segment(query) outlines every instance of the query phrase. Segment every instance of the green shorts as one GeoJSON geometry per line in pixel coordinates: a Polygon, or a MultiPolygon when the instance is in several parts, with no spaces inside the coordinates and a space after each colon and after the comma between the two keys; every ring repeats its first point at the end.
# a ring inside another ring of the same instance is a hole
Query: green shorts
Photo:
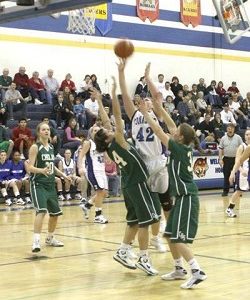
{"type": "Polygon", "coordinates": [[[9,141],[4,141],[0,143],[0,151],[3,151],[8,152],[9,147],[10,143],[9,141]]]}
{"type": "Polygon", "coordinates": [[[35,209],[37,213],[41,213],[48,212],[50,215],[55,216],[62,215],[62,212],[59,206],[57,197],[57,193],[55,187],[55,185],[47,185],[47,186],[31,181],[30,184],[30,190],[31,196],[34,206],[35,209]]]}
{"type": "Polygon", "coordinates": [[[126,219],[128,225],[133,225],[137,224],[142,227],[153,223],[158,222],[161,216],[161,208],[159,199],[157,194],[150,191],[146,183],[142,182],[123,189],[123,192],[125,203],[127,210],[127,214],[126,219]]]}
{"type": "Polygon", "coordinates": [[[170,237],[171,242],[176,243],[192,243],[196,235],[198,227],[199,209],[199,200],[197,195],[185,195],[181,196],[177,196],[175,200],[175,204],[171,210],[167,222],[166,230],[165,231],[165,235],[170,237]]]}

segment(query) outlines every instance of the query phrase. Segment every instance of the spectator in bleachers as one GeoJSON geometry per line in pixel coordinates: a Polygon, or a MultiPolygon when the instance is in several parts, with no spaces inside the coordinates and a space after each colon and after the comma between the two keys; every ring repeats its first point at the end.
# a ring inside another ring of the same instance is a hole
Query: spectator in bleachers
{"type": "Polygon", "coordinates": [[[247,129],[248,126],[249,128],[249,111],[248,102],[245,100],[244,99],[240,105],[239,110],[240,113],[241,111],[242,115],[240,114],[238,118],[237,123],[238,123],[240,128],[243,129],[247,129]]]}
{"type": "Polygon", "coordinates": [[[90,75],[86,74],[88,75],[85,75],[85,77],[83,81],[84,82],[79,85],[79,91],[78,96],[82,97],[80,98],[84,100],[91,98],[90,97],[90,92],[89,92],[92,87],[93,87],[91,79],[90,80],[90,75]]]}
{"type": "Polygon", "coordinates": [[[65,102],[62,94],[58,93],[58,96],[57,103],[54,107],[54,111],[56,114],[56,120],[57,128],[60,129],[64,127],[64,126],[73,115],[73,112],[71,113],[66,102],[65,102]]]}
{"type": "Polygon", "coordinates": [[[76,193],[74,198],[77,200],[81,200],[83,191],[82,192],[83,182],[83,178],[76,175],[76,165],[75,161],[71,158],[72,154],[71,150],[69,149],[65,149],[64,156],[64,158],[60,160],[58,166],[59,170],[65,174],[67,176],[71,178],[71,182],[69,181],[65,181],[65,197],[67,201],[72,200],[72,197],[70,193],[70,189],[71,185],[75,186],[77,188],[76,193]]]}
{"type": "Polygon", "coordinates": [[[219,81],[216,88],[216,92],[220,98],[222,103],[222,104],[226,103],[227,99],[228,96],[226,91],[223,86],[223,82],[221,81],[219,81]]]}
{"type": "Polygon", "coordinates": [[[21,94],[23,98],[25,98],[29,97],[29,78],[27,74],[25,74],[26,70],[25,67],[20,67],[19,70],[19,72],[15,74],[13,81],[14,82],[16,83],[16,87],[18,91],[20,91],[21,94]]]}
{"type": "Polygon", "coordinates": [[[63,142],[63,148],[68,148],[73,152],[77,150],[77,149],[81,144],[81,140],[80,138],[76,136],[76,132],[77,122],[75,118],[71,118],[68,123],[68,125],[64,131],[63,142]]]}
{"type": "Polygon", "coordinates": [[[97,81],[97,76],[94,74],[93,73],[90,77],[92,85],[92,87],[99,91],[101,94],[101,89],[97,81]]]}
{"type": "Polygon", "coordinates": [[[210,114],[212,120],[213,116],[214,118],[215,113],[211,105],[210,104],[208,105],[207,106],[203,116],[204,118],[205,114],[210,114]]]}
{"type": "Polygon", "coordinates": [[[204,114],[207,107],[207,103],[204,98],[204,93],[201,91],[199,91],[198,94],[198,98],[196,102],[197,111],[198,110],[200,111],[202,115],[204,114]]]}
{"type": "Polygon", "coordinates": [[[246,97],[245,101],[246,100],[248,104],[248,107],[250,107],[250,92],[247,92],[246,97]]]}
{"type": "Polygon", "coordinates": [[[27,116],[27,103],[26,99],[24,99],[21,93],[17,90],[16,89],[16,83],[14,82],[12,82],[8,90],[6,91],[5,96],[4,102],[5,102],[8,109],[9,115],[10,120],[14,120],[13,112],[21,111],[23,117],[26,118],[27,116]]]}
{"type": "Polygon", "coordinates": [[[155,85],[157,90],[161,93],[162,93],[162,95],[164,94],[165,86],[164,79],[164,75],[162,74],[158,74],[158,81],[154,83],[155,85]]]}
{"type": "Polygon", "coordinates": [[[214,132],[214,128],[213,123],[209,120],[211,120],[211,118],[210,114],[206,114],[204,120],[201,122],[196,126],[196,130],[200,131],[201,135],[200,136],[200,141],[203,141],[207,136],[211,136],[214,132]]]}
{"type": "Polygon", "coordinates": [[[69,87],[67,86],[66,86],[63,91],[61,91],[60,90],[60,94],[62,92],[63,97],[64,100],[68,105],[70,94],[72,94],[69,87]]]}
{"type": "Polygon", "coordinates": [[[34,71],[31,78],[29,79],[30,93],[34,102],[34,104],[38,105],[47,103],[46,92],[44,84],[42,80],[42,79],[39,78],[39,73],[36,71],[34,71]]]}
{"type": "Polygon", "coordinates": [[[43,80],[42,78],[45,87],[46,93],[46,97],[48,104],[53,104],[54,106],[57,98],[57,94],[60,86],[56,78],[53,77],[54,71],[51,69],[50,68],[47,72],[47,76],[43,77],[43,80]]]}
{"type": "Polygon", "coordinates": [[[206,92],[205,101],[206,99],[208,103],[214,107],[218,107],[221,108],[223,104],[219,96],[216,91],[216,81],[214,80],[212,80],[210,85],[207,87],[206,92]]]}
{"type": "Polygon", "coordinates": [[[182,91],[183,89],[183,95],[186,96],[189,92],[189,86],[186,84],[184,84],[183,87],[182,91]]]}
{"type": "Polygon", "coordinates": [[[240,92],[237,86],[237,84],[234,80],[229,88],[228,87],[227,94],[230,96],[232,96],[232,94],[238,94],[238,96],[240,96],[240,92]]]}
{"type": "Polygon", "coordinates": [[[183,86],[179,83],[179,81],[178,77],[175,76],[172,78],[171,89],[175,96],[176,97],[179,91],[182,90],[183,90],[183,86]]]}
{"type": "Polygon", "coordinates": [[[72,92],[71,94],[70,92],[69,97],[67,104],[69,109],[72,114],[73,112],[73,108],[75,104],[75,96],[72,92]]]}
{"type": "Polygon", "coordinates": [[[145,76],[142,76],[139,81],[139,82],[136,87],[134,95],[135,94],[141,95],[143,93],[145,95],[149,94],[148,93],[148,88],[146,83],[145,76]]]}
{"type": "Polygon", "coordinates": [[[238,94],[236,93],[234,94],[232,94],[230,99],[228,101],[229,107],[234,116],[235,119],[237,123],[241,129],[246,129],[247,127],[248,112],[247,111],[246,116],[241,109],[240,111],[241,104],[238,100],[238,94]]]}
{"type": "Polygon", "coordinates": [[[196,124],[196,120],[195,116],[191,112],[188,105],[188,102],[190,99],[188,95],[187,95],[183,97],[183,100],[178,103],[177,109],[179,114],[181,124],[185,122],[191,125],[191,126],[196,124]]]}
{"type": "Polygon", "coordinates": [[[218,143],[223,135],[224,135],[225,131],[224,127],[225,127],[221,119],[221,115],[218,111],[216,114],[215,112],[214,118],[211,122],[214,128],[215,138],[216,142],[218,143]]]}
{"type": "Polygon", "coordinates": [[[24,162],[21,158],[20,152],[16,150],[17,151],[14,151],[11,163],[11,177],[16,180],[16,184],[20,194],[23,187],[24,188],[25,196],[24,201],[28,204],[32,203],[31,202],[30,195],[30,189],[29,176],[26,172],[24,162]]]}
{"type": "Polygon", "coordinates": [[[197,101],[197,100],[199,97],[198,95],[197,84],[192,84],[191,95],[191,97],[195,105],[196,105],[197,101]]]}
{"type": "Polygon", "coordinates": [[[88,129],[94,124],[98,115],[99,110],[99,106],[98,102],[95,98],[93,94],[91,94],[89,99],[85,100],[84,105],[84,106],[86,110],[86,115],[87,119],[88,129]]]}
{"type": "Polygon", "coordinates": [[[183,100],[183,91],[181,90],[179,90],[177,95],[176,95],[174,99],[174,103],[176,108],[178,107],[179,102],[182,102],[183,100]]]}
{"type": "Polygon", "coordinates": [[[188,101],[187,102],[191,115],[193,115],[195,118],[195,122],[194,126],[197,123],[201,115],[200,111],[196,108],[195,104],[192,99],[192,93],[190,92],[188,92],[185,97],[187,97],[188,101]]]}
{"type": "Polygon", "coordinates": [[[220,113],[222,122],[223,122],[224,126],[224,128],[226,128],[228,124],[234,124],[232,125],[236,126],[236,120],[234,118],[233,113],[229,110],[229,106],[228,103],[225,103],[223,107],[223,109],[220,113]]]}
{"type": "Polygon", "coordinates": [[[166,98],[169,96],[171,96],[174,100],[175,96],[171,89],[170,82],[166,81],[165,84],[164,89],[162,91],[163,103],[166,102],[166,98]]]}
{"type": "Polygon", "coordinates": [[[5,102],[1,101],[0,102],[0,125],[4,126],[5,127],[7,126],[8,114],[6,107],[6,106],[5,102]]]}
{"type": "Polygon", "coordinates": [[[27,122],[26,118],[21,118],[19,121],[19,125],[12,129],[12,139],[14,143],[14,149],[19,151],[21,155],[21,159],[25,159],[25,154],[26,156],[29,150],[34,141],[34,137],[32,136],[32,132],[30,128],[27,127],[27,122]]]}
{"type": "Polygon", "coordinates": [[[174,113],[175,107],[175,106],[173,102],[173,97],[170,95],[166,97],[166,102],[163,103],[164,107],[169,114],[172,115],[173,111],[174,113]]]}
{"type": "Polygon", "coordinates": [[[5,199],[5,203],[7,206],[11,206],[14,202],[19,205],[24,205],[25,203],[22,199],[20,195],[19,190],[16,183],[16,180],[12,178],[11,171],[12,165],[10,161],[7,158],[6,152],[2,149],[0,152],[0,183],[2,195],[5,199]],[[12,202],[8,189],[12,188],[13,189],[14,197],[15,197],[12,202]]]}
{"type": "Polygon", "coordinates": [[[2,150],[6,152],[7,159],[9,159],[10,155],[11,155],[14,144],[12,140],[10,139],[9,139],[6,128],[0,125],[0,151],[2,151],[2,150]]]}
{"type": "Polygon", "coordinates": [[[75,94],[76,92],[76,87],[74,81],[70,80],[72,79],[72,77],[70,73],[67,73],[64,80],[61,83],[60,90],[63,91],[64,91],[65,87],[68,87],[70,91],[70,92],[75,94]]]}
{"type": "Polygon", "coordinates": [[[200,78],[199,81],[199,83],[197,85],[197,90],[198,92],[202,91],[205,97],[207,91],[205,82],[204,78],[200,78]]]}
{"type": "Polygon", "coordinates": [[[84,106],[81,102],[81,101],[80,97],[76,97],[74,106],[73,107],[73,111],[76,118],[79,124],[79,127],[85,129],[83,128],[87,128],[87,123],[86,110],[84,106]]]}
{"type": "Polygon", "coordinates": [[[114,197],[115,197],[119,196],[120,180],[117,170],[116,163],[111,160],[108,155],[105,155],[105,171],[108,181],[109,196],[114,197]]]}
{"type": "Polygon", "coordinates": [[[51,125],[48,117],[43,117],[42,120],[42,122],[44,122],[48,124],[50,128],[50,143],[53,145],[54,149],[54,155],[57,156],[60,151],[61,145],[61,140],[60,136],[55,128],[52,126],[51,125]]]}
{"type": "Polygon", "coordinates": [[[8,89],[10,86],[12,82],[12,77],[9,76],[9,69],[5,68],[3,70],[3,75],[0,76],[0,99],[4,100],[3,99],[5,98],[5,94],[8,89]]]}

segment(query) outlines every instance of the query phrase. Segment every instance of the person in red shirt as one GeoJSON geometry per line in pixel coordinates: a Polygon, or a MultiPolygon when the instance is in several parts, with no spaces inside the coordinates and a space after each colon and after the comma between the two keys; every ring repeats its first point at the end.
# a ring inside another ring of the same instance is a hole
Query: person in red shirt
{"type": "Polygon", "coordinates": [[[29,78],[27,74],[25,74],[26,70],[25,67],[21,66],[19,69],[19,72],[15,74],[13,81],[14,82],[16,83],[16,88],[21,94],[23,98],[25,98],[29,97],[29,78]]]}
{"type": "Polygon", "coordinates": [[[38,105],[45,103],[47,103],[46,92],[45,87],[43,82],[39,77],[39,73],[36,71],[34,71],[31,78],[29,79],[30,91],[32,98],[33,99],[35,104],[38,105]]]}
{"type": "Polygon", "coordinates": [[[68,73],[67,75],[66,73],[65,80],[62,81],[60,88],[61,91],[64,91],[65,87],[68,87],[70,90],[70,92],[75,94],[76,92],[76,88],[75,84],[71,79],[72,77],[70,73],[68,73]]]}
{"type": "Polygon", "coordinates": [[[27,121],[25,118],[21,118],[19,121],[19,125],[12,129],[12,139],[14,143],[14,149],[19,151],[21,155],[21,159],[25,159],[24,153],[28,153],[29,148],[30,148],[34,141],[34,137],[32,135],[31,129],[29,128],[27,128],[27,121]]]}

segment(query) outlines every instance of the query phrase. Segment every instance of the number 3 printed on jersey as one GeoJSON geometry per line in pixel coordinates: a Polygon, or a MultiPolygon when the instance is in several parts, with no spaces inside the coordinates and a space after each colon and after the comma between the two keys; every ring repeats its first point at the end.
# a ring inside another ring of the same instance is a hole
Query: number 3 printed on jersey
{"type": "Polygon", "coordinates": [[[54,163],[52,162],[46,162],[46,166],[48,167],[49,171],[48,175],[52,175],[54,172],[54,163]]]}
{"type": "Polygon", "coordinates": [[[154,133],[152,129],[150,128],[152,127],[147,127],[144,133],[144,127],[140,127],[140,128],[137,134],[136,139],[140,142],[145,142],[143,141],[150,142],[154,141],[154,133]]]}

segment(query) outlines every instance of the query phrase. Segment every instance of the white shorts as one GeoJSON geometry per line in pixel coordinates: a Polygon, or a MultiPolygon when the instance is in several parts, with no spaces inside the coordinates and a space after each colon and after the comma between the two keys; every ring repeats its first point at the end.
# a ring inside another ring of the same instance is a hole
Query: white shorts
{"type": "Polygon", "coordinates": [[[151,160],[145,161],[147,167],[150,175],[147,181],[148,184],[152,192],[156,192],[162,194],[166,192],[168,190],[169,182],[168,170],[166,165],[167,161],[167,158],[163,156],[159,156],[161,157],[155,157],[155,158],[151,160]]]}
{"type": "Polygon", "coordinates": [[[86,175],[87,179],[94,189],[95,190],[108,190],[108,182],[107,177],[105,172],[92,172],[88,170],[87,171],[86,175]]]}

